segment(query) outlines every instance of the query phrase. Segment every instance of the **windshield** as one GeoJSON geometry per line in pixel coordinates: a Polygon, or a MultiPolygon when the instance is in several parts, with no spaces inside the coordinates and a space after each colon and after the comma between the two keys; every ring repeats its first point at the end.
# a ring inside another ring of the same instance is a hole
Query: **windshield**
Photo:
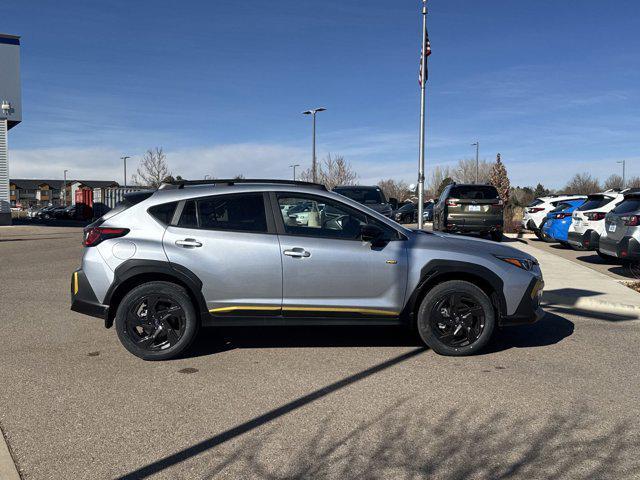
{"type": "Polygon", "coordinates": [[[599,195],[595,195],[593,196],[589,196],[585,203],[578,208],[578,211],[586,211],[595,209],[600,208],[606,205],[611,202],[613,198],[607,196],[599,195]]]}
{"type": "Polygon", "coordinates": [[[456,186],[451,189],[449,196],[451,198],[476,200],[493,199],[498,198],[498,193],[495,187],[486,185],[468,185],[466,186],[456,186]]]}
{"type": "Polygon", "coordinates": [[[635,212],[640,211],[640,197],[631,197],[626,199],[613,209],[612,213],[619,214],[623,214],[635,212]]]}
{"type": "Polygon", "coordinates": [[[340,187],[333,190],[335,192],[363,204],[379,204],[386,203],[386,200],[382,191],[380,188],[362,188],[354,187],[350,188],[340,187]]]}

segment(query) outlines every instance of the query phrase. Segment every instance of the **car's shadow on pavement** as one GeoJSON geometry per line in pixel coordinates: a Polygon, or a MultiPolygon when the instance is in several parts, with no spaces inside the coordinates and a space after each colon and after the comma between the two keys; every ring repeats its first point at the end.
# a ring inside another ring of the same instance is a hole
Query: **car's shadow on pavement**
{"type": "MultiPolygon", "coordinates": [[[[423,346],[416,332],[406,327],[365,326],[361,327],[340,326],[279,327],[240,327],[206,328],[202,329],[194,344],[184,356],[193,357],[211,355],[235,349],[276,348],[366,347],[416,347],[423,346]]],[[[562,316],[547,312],[544,318],[535,324],[501,328],[496,331],[490,344],[480,353],[487,354],[502,351],[512,348],[528,348],[548,346],[559,342],[573,333],[574,324],[562,316]]]]}

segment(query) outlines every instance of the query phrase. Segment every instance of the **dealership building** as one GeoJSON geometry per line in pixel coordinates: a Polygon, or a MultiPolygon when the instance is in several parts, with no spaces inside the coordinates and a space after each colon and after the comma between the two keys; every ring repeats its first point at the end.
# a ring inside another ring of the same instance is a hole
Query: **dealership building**
{"type": "Polygon", "coordinates": [[[20,123],[22,117],[20,71],[20,36],[0,33],[0,225],[7,225],[11,223],[9,172],[8,131],[20,123]]]}

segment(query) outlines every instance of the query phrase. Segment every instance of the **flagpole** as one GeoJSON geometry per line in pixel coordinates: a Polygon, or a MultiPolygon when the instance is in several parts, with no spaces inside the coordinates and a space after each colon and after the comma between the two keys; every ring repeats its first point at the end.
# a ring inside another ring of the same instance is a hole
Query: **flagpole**
{"type": "Polygon", "coordinates": [[[422,7],[423,22],[422,35],[421,66],[420,76],[421,96],[420,121],[419,159],[418,190],[418,228],[422,230],[423,226],[424,192],[425,168],[425,113],[426,91],[426,81],[425,74],[427,67],[427,57],[426,52],[427,44],[427,0],[422,0],[422,7]]]}

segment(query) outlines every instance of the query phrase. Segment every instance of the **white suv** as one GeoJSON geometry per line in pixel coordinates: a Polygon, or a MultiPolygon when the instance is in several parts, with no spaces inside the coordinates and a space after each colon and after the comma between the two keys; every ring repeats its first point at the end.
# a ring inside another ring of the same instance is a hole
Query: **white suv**
{"type": "Polygon", "coordinates": [[[537,198],[525,208],[524,216],[522,222],[522,228],[533,232],[539,239],[543,238],[542,228],[543,224],[546,220],[548,213],[561,203],[568,200],[572,200],[587,197],[584,195],[551,195],[549,196],[537,198]]]}
{"type": "Polygon", "coordinates": [[[608,190],[602,193],[588,195],[586,202],[574,211],[572,217],[572,222],[569,228],[568,235],[568,242],[571,247],[577,250],[598,250],[599,240],[605,229],[605,217],[608,212],[612,210],[620,203],[624,200],[624,191],[608,190]]]}

